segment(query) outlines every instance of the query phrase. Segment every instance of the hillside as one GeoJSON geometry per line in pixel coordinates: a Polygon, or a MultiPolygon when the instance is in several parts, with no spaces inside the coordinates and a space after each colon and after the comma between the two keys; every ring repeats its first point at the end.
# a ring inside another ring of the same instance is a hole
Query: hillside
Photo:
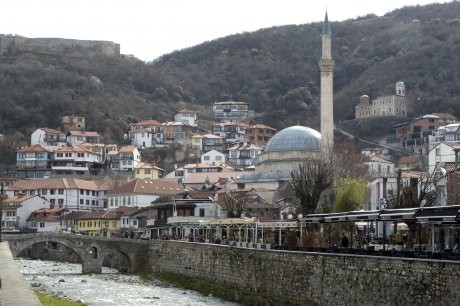
{"type": "MultiPolygon", "coordinates": [[[[229,99],[247,101],[257,114],[254,121],[280,128],[298,123],[319,129],[319,74],[318,61],[320,57],[322,23],[313,23],[304,25],[275,27],[226,37],[166,55],[149,64],[127,57],[81,56],[66,57],[62,55],[38,54],[27,52],[0,56],[0,134],[6,135],[0,145],[0,163],[14,164],[14,148],[28,143],[30,133],[38,127],[58,127],[62,115],[76,114],[87,118],[87,128],[102,133],[106,142],[120,142],[129,122],[150,118],[162,121],[171,120],[174,112],[184,106],[198,110],[200,119],[211,120],[211,103],[229,99]]],[[[457,55],[460,41],[460,2],[425,6],[409,7],[394,11],[382,17],[370,15],[356,19],[331,23],[333,56],[336,63],[334,83],[335,122],[354,119],[354,107],[363,93],[373,98],[381,94],[391,94],[396,80],[403,80],[410,100],[416,101],[412,113],[449,112],[460,118],[459,80],[460,76],[460,59],[457,55]]]]}

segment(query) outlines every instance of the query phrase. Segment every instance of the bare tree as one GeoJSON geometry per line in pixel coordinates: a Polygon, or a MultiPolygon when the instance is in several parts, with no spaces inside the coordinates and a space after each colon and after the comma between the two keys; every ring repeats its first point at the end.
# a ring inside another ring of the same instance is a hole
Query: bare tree
{"type": "Polygon", "coordinates": [[[228,218],[239,218],[244,211],[247,200],[242,192],[228,192],[224,194],[223,205],[223,210],[225,210],[228,218]]]}
{"type": "Polygon", "coordinates": [[[298,170],[292,171],[291,176],[292,180],[291,181],[292,185],[300,205],[299,212],[305,214],[313,213],[317,207],[322,192],[331,187],[334,181],[334,168],[332,162],[331,154],[323,154],[320,158],[303,163],[305,164],[300,164],[298,170]]]}

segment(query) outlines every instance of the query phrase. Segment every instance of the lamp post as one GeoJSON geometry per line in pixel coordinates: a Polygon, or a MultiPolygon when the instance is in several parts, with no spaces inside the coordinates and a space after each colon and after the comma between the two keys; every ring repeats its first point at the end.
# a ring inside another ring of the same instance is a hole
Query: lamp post
{"type": "Polygon", "coordinates": [[[3,197],[4,187],[3,183],[0,183],[0,242],[4,241],[3,240],[2,235],[2,231],[3,213],[3,197]]]}

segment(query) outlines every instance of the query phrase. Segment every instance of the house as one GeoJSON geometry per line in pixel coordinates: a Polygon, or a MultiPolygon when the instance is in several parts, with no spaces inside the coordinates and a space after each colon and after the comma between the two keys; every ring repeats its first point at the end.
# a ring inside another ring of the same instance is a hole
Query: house
{"type": "Polygon", "coordinates": [[[58,232],[61,228],[61,219],[65,212],[65,208],[41,208],[31,213],[27,220],[27,228],[39,232],[58,232]]]}
{"type": "Polygon", "coordinates": [[[454,163],[456,160],[456,151],[458,156],[460,149],[460,143],[454,142],[442,142],[435,146],[429,153],[429,170],[428,168],[429,173],[433,173],[439,164],[448,163],[454,163]]]}
{"type": "Polygon", "coordinates": [[[136,147],[130,146],[124,146],[119,149],[118,154],[118,158],[119,162],[118,169],[120,171],[134,171],[134,170],[137,165],[141,160],[141,156],[139,151],[136,147]]]}
{"type": "Polygon", "coordinates": [[[65,231],[68,232],[74,233],[74,232],[78,231],[78,219],[83,215],[87,213],[87,211],[72,211],[74,212],[66,213],[62,214],[60,221],[60,228],[65,231]]]}
{"type": "Polygon", "coordinates": [[[75,116],[63,116],[61,122],[62,128],[66,131],[74,130],[75,131],[84,131],[86,130],[85,117],[75,116]]]}
{"type": "Polygon", "coordinates": [[[220,136],[224,138],[224,145],[225,149],[229,148],[239,141],[246,141],[246,133],[250,126],[247,124],[242,122],[225,120],[225,121],[217,123],[213,125],[213,134],[220,136]]]}
{"type": "Polygon", "coordinates": [[[3,199],[3,203],[0,212],[0,221],[3,224],[2,231],[17,230],[22,231],[27,228],[27,219],[33,211],[40,209],[50,208],[50,202],[36,195],[25,195],[21,194],[13,195],[7,193],[7,197],[3,199]]]}
{"type": "Polygon", "coordinates": [[[212,150],[223,152],[224,146],[224,144],[223,137],[212,134],[206,134],[202,135],[196,135],[192,136],[192,148],[196,148],[197,149],[201,152],[205,153],[212,150]]]}
{"type": "Polygon", "coordinates": [[[127,238],[127,236],[134,237],[138,238],[140,235],[144,233],[144,229],[139,227],[139,221],[136,215],[140,209],[136,207],[120,207],[116,209],[116,211],[120,218],[120,229],[123,237],[127,238]]]}
{"type": "Polygon", "coordinates": [[[138,179],[145,179],[149,180],[158,179],[162,177],[163,177],[165,170],[156,166],[155,164],[150,164],[145,162],[141,162],[136,165],[135,170],[135,178],[138,179]]]}
{"type": "Polygon", "coordinates": [[[167,144],[171,144],[176,143],[186,146],[191,143],[191,137],[193,134],[193,127],[187,123],[174,121],[175,122],[166,122],[162,124],[163,130],[163,143],[167,144]]]}
{"type": "Polygon", "coordinates": [[[97,167],[93,165],[100,162],[100,155],[91,151],[87,149],[82,146],[76,146],[70,147],[61,147],[55,151],[52,159],[51,164],[52,173],[56,175],[82,175],[95,174],[94,168],[95,170],[97,167]]]}
{"type": "Polygon", "coordinates": [[[219,120],[223,120],[227,119],[234,120],[241,120],[250,118],[254,116],[254,111],[249,109],[249,104],[246,102],[241,102],[228,101],[224,102],[214,102],[213,107],[214,119],[219,120]]]}
{"type": "Polygon", "coordinates": [[[443,142],[460,142],[460,123],[452,123],[450,124],[438,127],[434,134],[429,136],[429,146],[430,150],[432,149],[440,143],[443,142]]]}
{"type": "Polygon", "coordinates": [[[428,154],[429,150],[429,136],[434,136],[436,131],[439,126],[440,119],[437,115],[429,114],[415,119],[411,121],[399,124],[393,126],[396,132],[396,137],[398,144],[398,146],[406,150],[409,150],[415,153],[419,154],[424,155],[428,154]]]}
{"type": "Polygon", "coordinates": [[[60,208],[64,207],[70,211],[86,211],[103,208],[104,198],[104,192],[100,192],[98,184],[94,181],[81,180],[70,178],[62,178],[60,179],[47,179],[25,180],[19,180],[15,182],[6,189],[6,194],[10,197],[21,195],[39,196],[49,202],[49,208],[59,207],[60,208]]]}
{"type": "Polygon", "coordinates": [[[109,151],[113,150],[115,146],[115,149],[117,149],[117,145],[106,145],[101,143],[83,143],[79,145],[79,146],[84,148],[98,155],[98,160],[94,163],[98,163],[102,166],[105,163],[106,159],[106,155],[109,151]]]}
{"type": "Polygon", "coordinates": [[[204,164],[196,163],[194,164],[187,164],[183,167],[184,169],[184,178],[185,178],[192,173],[209,173],[218,172],[229,171],[233,171],[233,168],[232,168],[227,165],[222,163],[218,164],[204,164]]]}
{"type": "Polygon", "coordinates": [[[48,128],[39,128],[31,134],[31,146],[39,144],[46,147],[49,147],[49,149],[55,149],[67,145],[67,138],[65,133],[56,129],[48,128]]]}
{"type": "MultiPolygon", "coordinates": [[[[135,131],[138,130],[142,130],[149,131],[151,134],[151,143],[152,143],[151,147],[164,144],[163,143],[163,125],[159,121],[153,120],[145,120],[131,125],[130,128],[131,132],[129,132],[129,139],[133,140],[132,139],[130,133],[135,131]]],[[[136,146],[134,143],[130,143],[135,146],[139,147],[139,144],[143,142],[140,140],[136,140],[136,146]]],[[[145,147],[147,147],[148,142],[146,140],[146,144],[145,147]]],[[[137,135],[136,137],[142,137],[138,135],[137,135]]],[[[147,137],[147,135],[144,136],[147,137]]]]}
{"type": "Polygon", "coordinates": [[[16,154],[16,174],[18,178],[23,179],[48,178],[51,174],[51,163],[53,152],[50,148],[46,147],[41,144],[36,144],[29,147],[26,147],[18,150],[16,154]]]}
{"type": "Polygon", "coordinates": [[[84,143],[100,143],[100,137],[98,133],[97,132],[87,131],[69,131],[67,134],[67,141],[70,146],[73,146],[84,143]]]}
{"type": "Polygon", "coordinates": [[[174,116],[174,121],[179,122],[183,122],[189,125],[194,127],[196,126],[197,114],[196,112],[191,110],[185,109],[180,109],[174,116]]]}
{"type": "Polygon", "coordinates": [[[378,176],[383,177],[390,176],[394,175],[395,171],[395,163],[382,156],[378,155],[371,155],[373,156],[368,156],[367,159],[368,159],[364,164],[368,166],[369,173],[374,177],[378,176]]]}
{"type": "Polygon", "coordinates": [[[256,125],[252,125],[247,129],[246,136],[246,141],[253,144],[257,145],[261,147],[265,146],[272,137],[276,134],[278,130],[274,128],[261,124],[254,124],[256,125]]]}
{"type": "Polygon", "coordinates": [[[148,180],[140,179],[136,179],[110,191],[107,193],[108,205],[108,209],[115,209],[122,206],[129,207],[138,207],[140,208],[150,206],[151,202],[155,201],[161,198],[177,198],[185,193],[183,186],[174,179],[162,179],[148,180]]]}
{"type": "Polygon", "coordinates": [[[410,170],[422,170],[423,166],[423,163],[420,157],[416,155],[411,155],[413,156],[409,156],[401,157],[398,163],[398,167],[399,169],[410,170]]]}
{"type": "Polygon", "coordinates": [[[92,211],[78,217],[77,222],[78,225],[77,230],[82,233],[90,236],[113,237],[120,237],[121,231],[120,220],[120,216],[118,212],[114,210],[100,210],[98,211],[92,211]]]}
{"type": "Polygon", "coordinates": [[[226,155],[223,153],[216,150],[211,150],[207,152],[202,154],[201,157],[201,164],[215,164],[226,163],[226,155]]]}
{"type": "Polygon", "coordinates": [[[131,142],[131,145],[138,148],[149,148],[154,146],[153,143],[153,138],[152,133],[150,130],[146,129],[135,129],[128,132],[128,135],[131,142]]]}
{"type": "Polygon", "coordinates": [[[255,145],[250,142],[245,143],[243,142],[238,142],[232,147],[228,148],[229,156],[229,160],[233,165],[234,167],[239,168],[243,168],[257,164],[259,155],[261,154],[263,150],[261,146],[255,145]]]}
{"type": "Polygon", "coordinates": [[[187,176],[182,182],[186,188],[194,190],[203,190],[212,188],[216,184],[222,179],[225,179],[226,181],[235,179],[244,174],[246,174],[249,172],[233,171],[226,172],[215,172],[193,173],[187,176]]]}

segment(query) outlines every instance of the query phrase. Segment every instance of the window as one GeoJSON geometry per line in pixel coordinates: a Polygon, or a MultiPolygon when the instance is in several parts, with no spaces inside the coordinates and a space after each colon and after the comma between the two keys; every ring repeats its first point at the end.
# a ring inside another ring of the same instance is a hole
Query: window
{"type": "Polygon", "coordinates": [[[45,228],[45,223],[44,222],[40,222],[40,226],[39,224],[40,228],[45,228]]]}
{"type": "Polygon", "coordinates": [[[209,161],[210,160],[210,156],[204,156],[204,160],[209,161]]]}
{"type": "Polygon", "coordinates": [[[442,149],[438,148],[436,150],[436,156],[440,156],[441,154],[441,150],[442,149]]]}
{"type": "Polygon", "coordinates": [[[41,193],[43,194],[41,195],[47,195],[47,189],[42,189],[41,193]]]}
{"type": "Polygon", "coordinates": [[[84,195],[84,190],[81,189],[80,191],[80,195],[84,195]]]}
{"type": "Polygon", "coordinates": [[[55,203],[55,199],[50,199],[50,204],[54,205],[55,203]]]}
{"type": "Polygon", "coordinates": [[[59,205],[63,205],[64,203],[64,199],[58,199],[58,203],[59,205]]]}
{"type": "Polygon", "coordinates": [[[58,189],[58,194],[63,195],[64,193],[64,189],[58,189]]]}
{"type": "Polygon", "coordinates": [[[92,191],[92,196],[96,196],[96,191],[92,191]]]}
{"type": "Polygon", "coordinates": [[[84,204],[84,200],[82,199],[80,199],[80,204],[83,205],[84,204]]]}
{"type": "Polygon", "coordinates": [[[86,195],[90,195],[90,191],[88,190],[86,190],[86,195]]]}
{"type": "Polygon", "coordinates": [[[151,174],[151,169],[146,169],[144,170],[145,174],[151,174]]]}
{"type": "Polygon", "coordinates": [[[205,215],[205,209],[204,208],[200,208],[199,211],[199,215],[200,217],[204,217],[205,215]]]}
{"type": "Polygon", "coordinates": [[[86,202],[86,205],[90,205],[90,203],[88,199],[84,202],[86,202]]]}
{"type": "Polygon", "coordinates": [[[84,157],[84,153],[77,153],[77,157],[82,158],[84,157]]]}
{"type": "Polygon", "coordinates": [[[36,221],[32,221],[31,223],[31,227],[34,228],[38,227],[37,226],[37,222],[36,221]]]}
{"type": "Polygon", "coordinates": [[[96,205],[96,201],[94,200],[92,200],[91,203],[92,206],[95,206],[96,205]]]}
{"type": "Polygon", "coordinates": [[[57,192],[56,191],[55,189],[50,189],[50,194],[53,195],[57,192]]]}

